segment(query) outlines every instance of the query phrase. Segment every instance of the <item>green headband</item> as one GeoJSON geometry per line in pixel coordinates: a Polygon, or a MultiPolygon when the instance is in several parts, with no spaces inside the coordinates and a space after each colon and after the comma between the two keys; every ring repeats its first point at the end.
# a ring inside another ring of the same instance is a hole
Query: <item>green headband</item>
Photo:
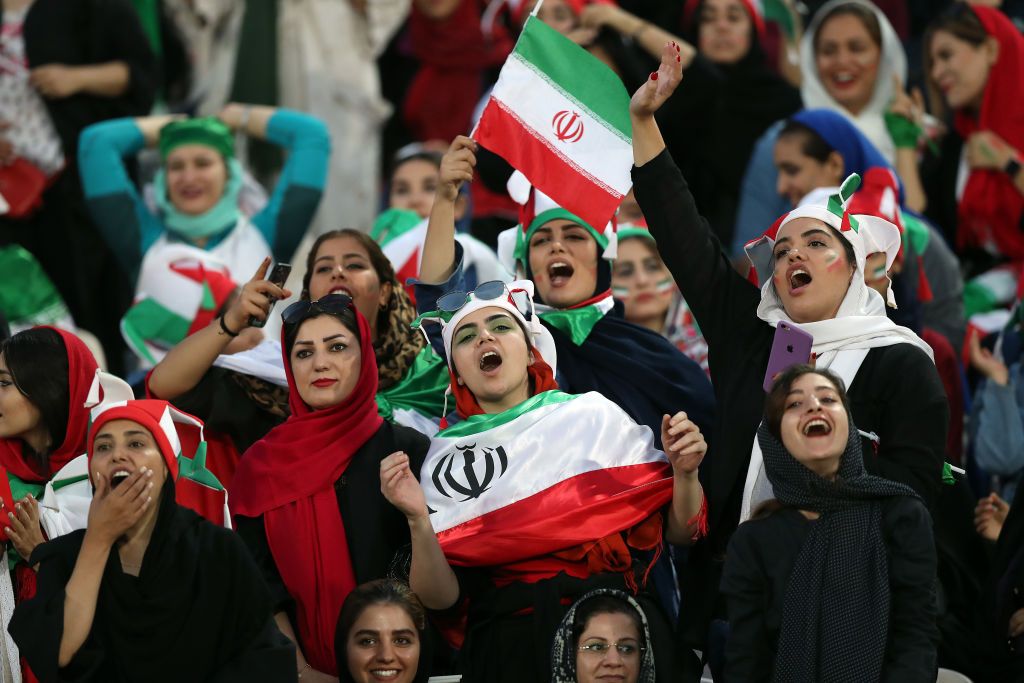
{"type": "Polygon", "coordinates": [[[525,231],[519,230],[517,240],[514,257],[523,264],[527,264],[529,243],[537,229],[543,225],[553,220],[563,219],[576,224],[586,229],[596,241],[602,251],[608,247],[608,238],[576,215],[560,207],[556,207],[542,212],[536,216],[525,231]]]}
{"type": "Polygon", "coordinates": [[[626,239],[635,238],[642,238],[647,240],[652,243],[656,243],[655,239],[647,229],[634,227],[619,227],[617,231],[618,240],[620,244],[626,239]]]}
{"type": "Polygon", "coordinates": [[[211,117],[203,117],[170,122],[160,129],[159,146],[162,160],[166,161],[168,154],[174,149],[182,145],[195,144],[206,146],[212,148],[222,155],[226,160],[234,158],[234,140],[230,129],[218,119],[211,117]]]}

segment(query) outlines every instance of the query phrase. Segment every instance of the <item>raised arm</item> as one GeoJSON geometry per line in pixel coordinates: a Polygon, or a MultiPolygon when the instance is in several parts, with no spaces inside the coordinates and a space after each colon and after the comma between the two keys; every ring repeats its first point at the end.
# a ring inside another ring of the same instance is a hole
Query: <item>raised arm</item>
{"type": "Polygon", "coordinates": [[[666,541],[676,545],[691,545],[706,527],[701,518],[704,510],[704,494],[696,472],[707,450],[707,444],[697,425],[690,420],[685,412],[680,412],[670,418],[667,414],[663,417],[661,431],[662,446],[672,465],[674,478],[673,496],[665,530],[666,541]]]}
{"type": "Polygon", "coordinates": [[[581,23],[584,27],[598,29],[605,27],[611,28],[624,37],[628,37],[653,58],[658,59],[661,54],[662,48],[667,42],[673,42],[679,46],[682,68],[687,68],[697,52],[695,48],[681,39],[658,26],[636,16],[614,4],[594,3],[585,7],[580,16],[581,23]]]}
{"type": "Polygon", "coordinates": [[[423,283],[434,284],[443,282],[450,278],[456,267],[455,232],[455,205],[462,183],[472,181],[476,160],[477,143],[469,137],[457,136],[442,159],[440,171],[440,182],[429,218],[427,234],[424,243],[419,278],[423,283]]]}
{"type": "Polygon", "coordinates": [[[267,319],[272,301],[287,299],[290,292],[265,279],[271,260],[266,258],[251,279],[242,289],[222,316],[188,337],[172,348],[153,370],[148,381],[148,389],[154,396],[166,400],[172,400],[194,388],[212,366],[217,357],[228,350],[232,341],[248,328],[251,316],[263,321],[267,319]]]}
{"type": "Polygon", "coordinates": [[[382,461],[380,475],[382,492],[386,499],[406,516],[411,531],[412,563],[410,577],[410,586],[427,608],[435,610],[449,609],[457,601],[459,594],[458,580],[446,559],[431,525],[423,491],[411,469],[409,456],[401,451],[390,455],[382,461]]]}
{"type": "Polygon", "coordinates": [[[667,152],[654,115],[675,90],[682,78],[681,58],[676,46],[668,43],[664,48],[660,67],[634,94],[630,106],[633,135],[634,164],[633,175],[635,195],[664,259],[711,347],[721,347],[727,338],[750,335],[758,324],[756,309],[760,299],[759,291],[735,271],[707,222],[699,213],[685,180],[667,152]]]}

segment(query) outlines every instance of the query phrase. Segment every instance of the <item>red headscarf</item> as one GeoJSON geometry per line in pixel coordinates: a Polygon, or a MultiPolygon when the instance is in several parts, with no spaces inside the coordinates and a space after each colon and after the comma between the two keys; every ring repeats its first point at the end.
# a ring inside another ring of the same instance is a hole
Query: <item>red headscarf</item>
{"type": "Polygon", "coordinates": [[[0,439],[0,464],[10,473],[27,482],[42,483],[47,481],[72,459],[85,452],[88,432],[89,412],[84,406],[97,369],[97,364],[89,348],[75,335],[55,327],[44,327],[57,333],[62,339],[67,353],[69,405],[68,422],[64,440],[48,457],[48,472],[40,472],[23,458],[23,442],[19,439],[0,439]]]}
{"type": "MultiPolygon", "coordinates": [[[[957,111],[954,122],[956,130],[965,141],[974,132],[991,130],[1016,149],[1024,152],[1024,108],[1019,99],[1019,89],[1024,80],[1024,39],[1008,18],[999,11],[988,7],[970,6],[988,34],[999,42],[998,59],[989,72],[979,116],[975,118],[964,111],[957,111]]],[[[1015,187],[1011,178],[1000,169],[972,169],[958,207],[959,221],[958,246],[983,245],[992,239],[1001,253],[1015,260],[1024,259],[1024,235],[1021,231],[1020,223],[1024,207],[1024,198],[1015,187]]]]}
{"type": "Polygon", "coordinates": [[[358,322],[361,354],[360,376],[350,396],[336,406],[314,411],[301,399],[295,384],[287,349],[283,349],[285,369],[288,381],[291,416],[250,448],[241,459],[230,488],[229,503],[232,514],[253,517],[263,515],[268,544],[283,581],[297,603],[298,639],[306,658],[315,669],[337,676],[334,641],[336,623],[343,601],[356,585],[348,545],[334,487],[357,451],[383,424],[374,402],[379,380],[369,327],[364,317],[353,308],[358,322]]]}
{"type": "MultiPolygon", "coordinates": [[[[531,345],[531,352],[534,357],[534,362],[527,368],[532,396],[551,390],[555,390],[559,388],[554,378],[552,370],[535,347],[531,345]]],[[[460,385],[455,374],[454,368],[449,368],[452,391],[456,400],[456,410],[459,416],[464,419],[484,412],[473,393],[465,385],[460,385]]]]}

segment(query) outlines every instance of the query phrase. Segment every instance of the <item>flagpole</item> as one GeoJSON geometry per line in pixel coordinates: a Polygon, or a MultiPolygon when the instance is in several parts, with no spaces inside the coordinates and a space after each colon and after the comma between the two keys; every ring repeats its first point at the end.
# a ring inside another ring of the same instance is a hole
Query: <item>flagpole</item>
{"type": "Polygon", "coordinates": [[[543,4],[543,0],[538,0],[538,1],[531,12],[531,17],[536,17],[542,4],[543,4]]]}

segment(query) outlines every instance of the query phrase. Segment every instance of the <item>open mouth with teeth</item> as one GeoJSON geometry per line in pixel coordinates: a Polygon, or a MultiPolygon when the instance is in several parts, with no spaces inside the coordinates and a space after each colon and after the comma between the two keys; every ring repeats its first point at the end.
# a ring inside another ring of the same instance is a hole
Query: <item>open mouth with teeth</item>
{"type": "Polygon", "coordinates": [[[382,680],[388,680],[396,678],[400,672],[396,669],[375,669],[370,672],[373,677],[382,680]]]}
{"type": "Polygon", "coordinates": [[[494,351],[486,351],[480,358],[479,365],[480,369],[485,372],[492,372],[501,366],[503,361],[500,355],[494,351]]]}
{"type": "Polygon", "coordinates": [[[117,487],[130,476],[131,472],[123,469],[119,469],[112,474],[110,478],[110,484],[112,489],[117,487]]]}
{"type": "Polygon", "coordinates": [[[803,433],[805,436],[814,437],[828,436],[833,431],[831,426],[825,419],[817,418],[809,421],[803,428],[803,433]]]}
{"type": "Polygon", "coordinates": [[[548,265],[547,272],[552,286],[561,286],[568,283],[574,273],[574,268],[568,263],[564,261],[554,261],[548,265]]]}
{"type": "Polygon", "coordinates": [[[348,288],[339,285],[329,290],[328,294],[341,293],[351,296],[351,293],[348,288]]]}
{"type": "Polygon", "coordinates": [[[789,281],[791,293],[805,287],[811,283],[813,278],[807,271],[801,268],[797,268],[789,273],[789,281]]]}

